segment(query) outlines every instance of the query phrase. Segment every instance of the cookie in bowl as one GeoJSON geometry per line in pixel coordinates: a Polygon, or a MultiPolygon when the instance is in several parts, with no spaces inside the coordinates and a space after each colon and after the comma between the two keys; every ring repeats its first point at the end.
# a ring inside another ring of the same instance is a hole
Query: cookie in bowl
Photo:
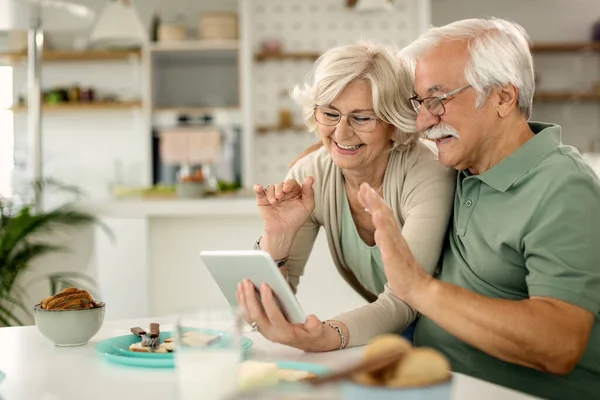
{"type": "Polygon", "coordinates": [[[104,320],[105,304],[92,298],[88,291],[71,287],[44,299],[38,304],[34,306],[34,317],[37,328],[43,335],[57,346],[79,346],[87,344],[92,337],[100,330],[104,320]]]}

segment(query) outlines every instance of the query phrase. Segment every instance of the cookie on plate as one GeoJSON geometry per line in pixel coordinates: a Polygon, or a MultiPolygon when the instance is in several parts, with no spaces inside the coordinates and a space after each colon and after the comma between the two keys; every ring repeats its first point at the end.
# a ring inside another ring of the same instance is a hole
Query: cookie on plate
{"type": "Polygon", "coordinates": [[[161,344],[156,350],[152,351],[148,346],[143,346],[141,342],[137,342],[132,344],[129,346],[129,351],[138,352],[147,352],[162,353],[166,353],[169,351],[161,344]]]}

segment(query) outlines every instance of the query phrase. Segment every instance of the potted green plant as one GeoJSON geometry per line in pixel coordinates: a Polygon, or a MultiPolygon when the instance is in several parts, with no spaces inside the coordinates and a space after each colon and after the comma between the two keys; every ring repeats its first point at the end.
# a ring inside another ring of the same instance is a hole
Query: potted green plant
{"type": "MultiPolygon", "coordinates": [[[[0,326],[25,325],[19,316],[19,309],[27,316],[31,315],[30,307],[25,307],[24,300],[26,283],[22,282],[23,273],[29,269],[33,261],[44,255],[69,250],[66,246],[53,244],[48,238],[57,228],[90,226],[99,222],[95,216],[78,209],[75,202],[70,201],[62,205],[46,210],[37,210],[33,204],[25,204],[18,206],[9,200],[0,198],[0,326]]],[[[89,277],[74,272],[45,275],[42,279],[49,279],[51,295],[56,293],[66,286],[74,286],[76,280],[83,280],[92,281],[89,277]]],[[[76,189],[66,188],[72,192],[76,189]]]]}

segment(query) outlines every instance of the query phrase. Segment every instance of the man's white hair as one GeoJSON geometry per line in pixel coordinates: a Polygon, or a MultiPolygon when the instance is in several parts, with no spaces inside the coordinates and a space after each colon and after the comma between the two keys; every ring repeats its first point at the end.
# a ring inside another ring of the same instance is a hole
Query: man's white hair
{"type": "Polygon", "coordinates": [[[398,49],[390,45],[373,43],[363,40],[352,44],[336,47],[327,51],[316,61],[312,72],[303,87],[297,86],[291,90],[291,97],[303,107],[303,115],[306,125],[310,132],[316,132],[317,123],[314,117],[314,107],[319,106],[329,106],[348,84],[356,80],[366,80],[371,87],[374,112],[377,117],[395,127],[394,148],[409,147],[417,141],[419,136],[416,132],[416,113],[409,102],[414,84],[412,72],[409,63],[397,57],[398,49]]]}
{"type": "Polygon", "coordinates": [[[518,89],[518,107],[520,111],[528,120],[531,116],[532,102],[535,89],[534,64],[530,48],[531,43],[528,35],[522,26],[513,22],[497,18],[469,19],[457,21],[444,26],[432,28],[400,52],[400,57],[409,60],[414,68],[419,57],[424,53],[448,41],[467,41],[470,57],[465,68],[464,75],[468,83],[473,87],[477,94],[477,107],[483,105],[491,89],[511,84],[518,89]]]}

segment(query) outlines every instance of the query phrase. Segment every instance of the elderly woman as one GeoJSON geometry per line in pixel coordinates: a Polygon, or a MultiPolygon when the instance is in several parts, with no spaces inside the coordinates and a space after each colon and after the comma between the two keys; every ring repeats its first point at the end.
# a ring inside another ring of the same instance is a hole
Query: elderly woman
{"type": "Polygon", "coordinates": [[[411,250],[419,262],[429,273],[433,273],[438,263],[451,211],[455,181],[455,173],[439,164],[435,148],[420,140],[415,132],[415,112],[407,100],[412,94],[413,83],[409,67],[398,59],[391,47],[362,42],[330,49],[316,61],[311,83],[294,89],[292,96],[303,108],[306,125],[311,132],[316,132],[322,143],[322,148],[305,156],[292,167],[285,182],[267,186],[255,185],[254,189],[264,229],[255,246],[269,253],[282,270],[291,287],[295,292],[320,227],[324,227],[333,260],[344,281],[371,303],[322,323],[312,314],[304,324],[291,324],[285,320],[268,285],[260,287],[262,304],[256,297],[253,284],[248,281],[240,282],[237,299],[246,312],[246,319],[268,339],[307,351],[326,351],[364,344],[375,335],[387,332],[403,332],[415,319],[418,313],[396,297],[388,286],[379,249],[375,246],[374,227],[367,209],[361,206],[357,196],[360,184],[366,182],[376,189],[393,211],[411,250]],[[376,326],[362,326],[363,316],[394,308],[395,312],[376,326]]]}

